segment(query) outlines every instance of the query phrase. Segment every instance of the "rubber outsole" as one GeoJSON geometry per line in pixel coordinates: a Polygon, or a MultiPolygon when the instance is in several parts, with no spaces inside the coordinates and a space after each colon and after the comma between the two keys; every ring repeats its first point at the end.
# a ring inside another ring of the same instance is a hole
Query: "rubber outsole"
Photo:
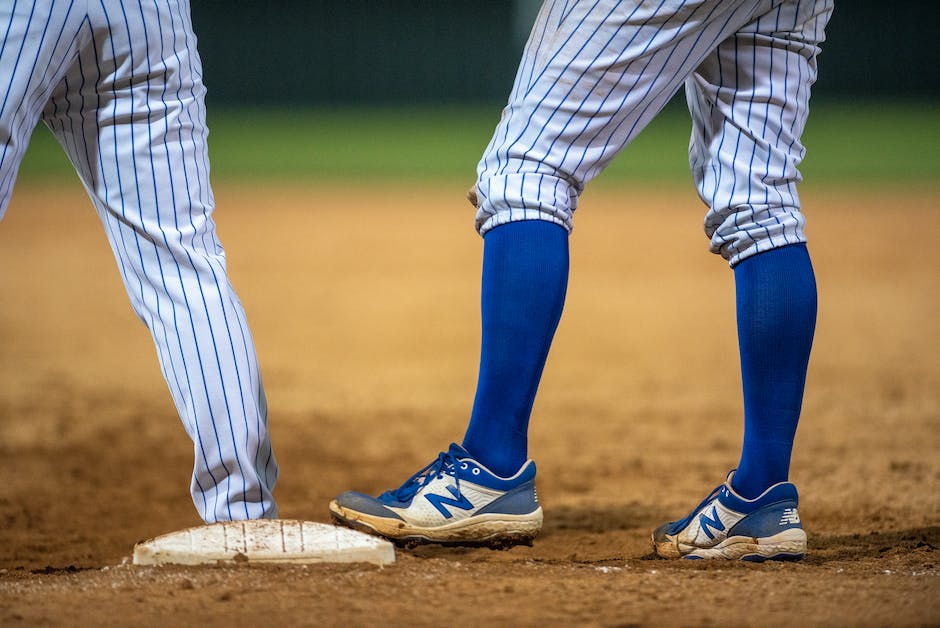
{"type": "Polygon", "coordinates": [[[805,556],[806,544],[806,534],[802,529],[794,528],[766,538],[744,537],[730,537],[712,547],[696,547],[682,544],[673,536],[667,536],[665,540],[657,542],[654,535],[652,540],[655,553],[662,558],[682,558],[688,560],[719,559],[730,560],[739,560],[751,562],[778,561],[799,561],[805,556]]]}
{"type": "MultiPolygon", "coordinates": [[[[439,538],[415,532],[396,535],[385,533],[369,523],[366,519],[367,515],[346,510],[334,502],[329,505],[333,523],[387,539],[401,549],[410,549],[424,545],[437,545],[447,547],[480,547],[495,550],[506,550],[516,546],[531,546],[541,527],[541,511],[538,512],[538,521],[521,522],[532,529],[526,530],[497,530],[481,536],[472,536],[473,533],[466,530],[458,531],[468,535],[468,538],[453,538],[454,531],[451,531],[452,538],[439,538]],[[344,515],[348,511],[348,516],[344,515]]],[[[493,522],[483,522],[476,527],[485,529],[486,525],[493,525],[493,522]]]]}

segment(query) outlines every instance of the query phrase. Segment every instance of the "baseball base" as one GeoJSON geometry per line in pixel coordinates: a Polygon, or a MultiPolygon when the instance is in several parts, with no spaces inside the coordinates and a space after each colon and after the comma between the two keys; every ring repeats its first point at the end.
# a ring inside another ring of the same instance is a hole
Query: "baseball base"
{"type": "Polygon", "coordinates": [[[356,531],[327,524],[295,520],[252,520],[218,523],[190,528],[157,537],[134,545],[133,565],[192,565],[226,563],[339,563],[362,562],[384,565],[395,562],[394,546],[388,541],[356,531]]]}

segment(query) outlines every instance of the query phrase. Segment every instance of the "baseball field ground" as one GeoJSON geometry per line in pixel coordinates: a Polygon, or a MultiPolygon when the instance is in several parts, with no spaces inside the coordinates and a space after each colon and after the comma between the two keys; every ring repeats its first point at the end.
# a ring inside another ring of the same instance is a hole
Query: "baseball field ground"
{"type": "MultiPolygon", "coordinates": [[[[189,498],[191,447],[162,380],[149,336],[130,309],[103,231],[80,185],[44,130],[37,133],[0,236],[0,625],[473,625],[939,625],[940,609],[940,109],[916,105],[838,107],[821,104],[809,123],[802,195],[819,287],[819,318],[792,470],[810,546],[803,562],[764,565],[665,561],[652,557],[649,534],[658,523],[685,515],[737,461],[742,432],[732,273],[708,248],[701,226],[704,209],[693,192],[683,159],[689,125],[681,111],[669,111],[585,195],[577,213],[568,301],[532,416],[531,453],[538,463],[545,528],[533,546],[503,551],[434,548],[400,551],[395,565],[136,567],[128,559],[136,541],[199,523],[189,498]]],[[[282,470],[276,493],[284,517],[327,522],[329,498],[348,488],[374,493],[393,487],[461,435],[470,410],[478,360],[480,240],[473,230],[473,209],[462,199],[498,111],[212,112],[210,142],[219,232],[228,252],[229,270],[252,324],[268,396],[272,437],[282,470]]]]}

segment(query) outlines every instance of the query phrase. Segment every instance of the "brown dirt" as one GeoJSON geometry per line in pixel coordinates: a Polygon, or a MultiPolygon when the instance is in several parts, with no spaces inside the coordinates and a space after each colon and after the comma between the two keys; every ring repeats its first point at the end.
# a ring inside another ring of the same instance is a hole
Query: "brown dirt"
{"type": "MultiPolygon", "coordinates": [[[[50,189],[20,187],[0,231],[0,625],[301,625],[767,624],[940,625],[940,351],[939,190],[850,192],[809,187],[803,192],[820,289],[819,325],[792,472],[810,539],[809,555],[801,564],[689,564],[652,559],[648,539],[652,526],[685,513],[736,463],[742,431],[731,272],[708,251],[700,229],[702,210],[691,191],[598,189],[585,196],[572,243],[573,265],[568,303],[534,412],[530,450],[538,462],[546,525],[535,545],[503,552],[425,548],[400,554],[396,566],[139,568],[123,563],[137,540],[198,523],[188,495],[191,449],[163,385],[148,335],[129,309],[102,230],[77,185],[50,189]]],[[[229,252],[230,271],[252,321],[270,402],[273,437],[283,470],[278,492],[283,516],[327,522],[328,498],[348,487],[373,492],[394,486],[462,433],[471,403],[477,362],[480,246],[462,188],[252,188],[229,185],[217,188],[219,230],[229,252]]]]}

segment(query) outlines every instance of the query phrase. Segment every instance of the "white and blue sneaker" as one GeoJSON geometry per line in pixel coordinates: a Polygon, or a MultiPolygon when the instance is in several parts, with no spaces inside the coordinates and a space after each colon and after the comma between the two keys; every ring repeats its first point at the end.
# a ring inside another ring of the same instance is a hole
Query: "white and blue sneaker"
{"type": "Polygon", "coordinates": [[[331,518],[337,523],[384,537],[406,547],[429,543],[448,545],[481,546],[502,549],[521,544],[530,545],[542,526],[543,516],[535,488],[536,465],[530,459],[511,477],[499,477],[478,462],[464,449],[455,443],[447,451],[440,453],[436,460],[417,472],[399,488],[382,494],[376,498],[357,492],[344,492],[330,503],[331,518]]]}
{"type": "Polygon", "coordinates": [[[798,511],[798,496],[796,488],[792,483],[779,483],[770,487],[754,500],[748,500],[735,493],[731,486],[732,470],[727,477],[725,482],[717,487],[685,519],[660,525],[652,534],[653,545],[656,555],[666,558],[705,559],[724,559],[760,562],[767,560],[801,560],[805,554],[807,537],[802,527],[798,511]]]}

